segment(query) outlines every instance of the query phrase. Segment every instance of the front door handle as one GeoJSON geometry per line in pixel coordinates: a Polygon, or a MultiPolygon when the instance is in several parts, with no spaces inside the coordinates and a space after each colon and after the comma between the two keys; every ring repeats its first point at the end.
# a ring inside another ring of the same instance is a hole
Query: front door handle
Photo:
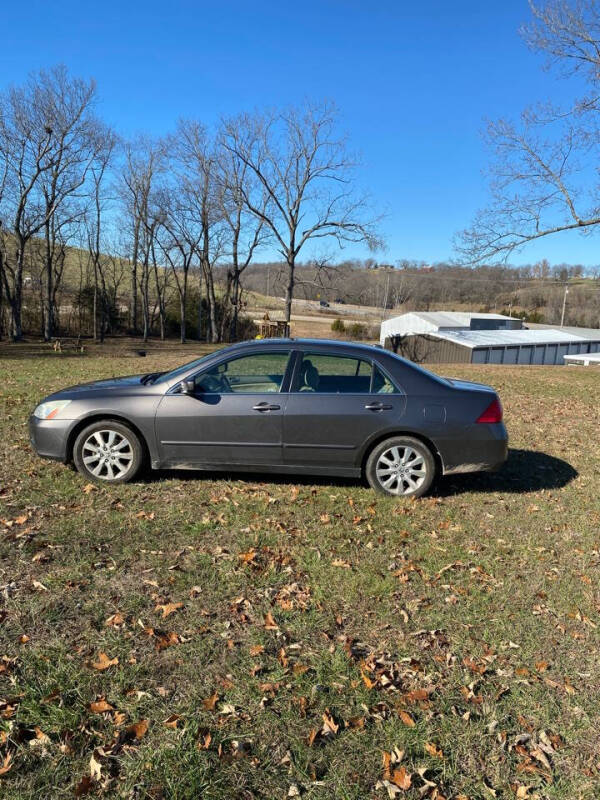
{"type": "Polygon", "coordinates": [[[366,410],[375,411],[390,410],[394,407],[388,404],[384,404],[380,402],[375,402],[364,405],[366,410]]]}
{"type": "Polygon", "coordinates": [[[253,410],[262,412],[265,411],[273,411],[280,410],[280,405],[274,404],[270,404],[266,402],[262,402],[253,406],[253,410]]]}

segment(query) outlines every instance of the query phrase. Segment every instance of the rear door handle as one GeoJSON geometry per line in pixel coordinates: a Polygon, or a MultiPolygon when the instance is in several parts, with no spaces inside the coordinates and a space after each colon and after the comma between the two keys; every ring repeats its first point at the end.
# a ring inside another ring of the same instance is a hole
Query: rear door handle
{"type": "Polygon", "coordinates": [[[384,404],[380,402],[375,402],[364,405],[366,410],[375,411],[390,410],[394,407],[388,404],[384,404]]]}
{"type": "Polygon", "coordinates": [[[265,411],[273,411],[280,410],[280,405],[274,404],[270,404],[266,402],[262,402],[253,406],[253,410],[262,412],[265,411]]]}

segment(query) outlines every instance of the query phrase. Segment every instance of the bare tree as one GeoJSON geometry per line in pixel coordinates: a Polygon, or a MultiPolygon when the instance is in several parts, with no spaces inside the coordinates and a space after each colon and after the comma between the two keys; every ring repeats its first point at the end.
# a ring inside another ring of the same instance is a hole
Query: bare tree
{"type": "Polygon", "coordinates": [[[255,177],[260,191],[257,196],[245,186],[242,190],[247,208],[269,229],[286,264],[287,278],[285,318],[289,323],[295,284],[295,269],[299,254],[308,241],[333,237],[342,246],[344,242],[367,242],[372,248],[379,245],[372,222],[367,219],[366,198],[355,195],[351,182],[356,163],[348,153],[344,139],[336,135],[337,113],[331,104],[307,105],[302,108],[264,114],[246,115],[224,122],[222,138],[224,147],[244,164],[255,177]],[[266,209],[261,202],[263,192],[267,193],[268,201],[266,209]]]}
{"type": "Polygon", "coordinates": [[[142,324],[144,341],[150,336],[150,272],[152,253],[156,232],[163,215],[157,203],[160,196],[159,181],[165,165],[165,156],[164,143],[151,140],[141,136],[138,140],[125,146],[125,157],[121,177],[123,189],[124,210],[129,222],[131,253],[131,285],[130,326],[133,333],[137,331],[138,319],[137,306],[138,286],[142,302],[142,324]]]}
{"type": "Polygon", "coordinates": [[[563,109],[547,104],[525,110],[518,123],[502,120],[490,123],[487,135],[493,154],[491,173],[491,203],[478,213],[471,227],[462,233],[458,245],[461,254],[473,263],[496,259],[507,260],[510,255],[530,242],[568,230],[591,233],[600,222],[600,211],[595,184],[596,176],[589,166],[600,162],[600,142],[598,123],[600,84],[600,8],[595,0],[580,0],[575,4],[562,0],[552,0],[544,4],[530,3],[534,21],[522,31],[531,49],[546,55],[550,66],[557,67],[564,78],[579,72],[587,81],[590,93],[583,97],[574,96],[570,107],[563,109]]]}
{"type": "Polygon", "coordinates": [[[45,204],[41,189],[42,178],[55,167],[54,131],[51,120],[46,120],[38,102],[38,87],[34,77],[23,87],[9,89],[0,99],[0,157],[6,176],[0,217],[7,222],[2,226],[3,248],[4,255],[2,277],[5,295],[11,310],[11,335],[14,340],[22,339],[22,304],[23,278],[27,244],[42,231],[54,213],[54,207],[45,204]]]}
{"type": "Polygon", "coordinates": [[[35,109],[48,130],[52,131],[48,156],[53,165],[40,176],[40,184],[43,197],[44,229],[44,265],[45,279],[44,338],[49,341],[55,330],[56,298],[64,267],[66,244],[75,232],[76,224],[82,220],[84,209],[84,187],[92,164],[102,145],[105,126],[93,115],[93,106],[96,90],[95,83],[69,77],[66,68],[59,66],[50,71],[40,73],[33,88],[35,109]]]}
{"type": "Polygon", "coordinates": [[[93,274],[93,337],[95,341],[99,338],[102,343],[107,332],[109,313],[109,299],[105,271],[105,259],[106,243],[103,236],[103,228],[106,199],[104,195],[104,189],[107,171],[113,157],[117,141],[115,136],[111,131],[106,131],[102,147],[98,148],[94,162],[91,167],[91,202],[85,220],[87,243],[93,274]],[[100,323],[98,327],[98,306],[100,310],[100,323]]]}
{"type": "Polygon", "coordinates": [[[170,267],[179,298],[180,312],[180,341],[185,344],[187,336],[187,302],[190,270],[196,265],[202,232],[202,226],[190,212],[185,199],[185,194],[180,192],[179,176],[175,175],[172,185],[164,191],[162,199],[163,216],[157,237],[157,245],[166,265],[170,267]]]}
{"type": "MultiPolygon", "coordinates": [[[[4,287],[7,279],[5,273],[5,266],[7,258],[7,251],[8,239],[2,223],[2,219],[0,216],[0,339],[2,338],[3,330],[5,324],[4,311],[4,287]]],[[[8,161],[6,159],[0,167],[0,210],[3,206],[3,198],[7,181],[8,169],[8,161]]]]}
{"type": "Polygon", "coordinates": [[[224,327],[227,319],[226,308],[231,303],[231,315],[229,323],[229,340],[234,342],[237,338],[238,318],[241,305],[241,280],[244,273],[252,262],[256,252],[270,237],[268,227],[263,223],[269,200],[268,194],[262,184],[256,185],[256,176],[244,161],[234,152],[222,145],[222,136],[218,135],[219,147],[217,169],[218,199],[222,215],[229,233],[227,251],[227,255],[230,260],[227,268],[220,339],[224,339],[224,327]],[[249,211],[244,198],[250,196],[255,198],[260,213],[256,215],[249,211]]]}
{"type": "MultiPolygon", "coordinates": [[[[218,196],[216,178],[217,160],[213,145],[204,127],[199,122],[191,120],[181,120],[173,140],[175,158],[178,166],[179,186],[187,210],[197,229],[201,231],[197,250],[201,271],[201,278],[204,282],[209,319],[208,337],[211,342],[215,343],[219,341],[219,327],[217,317],[217,305],[214,269],[224,252],[225,236],[222,211],[218,196]]],[[[198,320],[198,333],[199,339],[201,334],[201,301],[199,301],[198,320]]]]}

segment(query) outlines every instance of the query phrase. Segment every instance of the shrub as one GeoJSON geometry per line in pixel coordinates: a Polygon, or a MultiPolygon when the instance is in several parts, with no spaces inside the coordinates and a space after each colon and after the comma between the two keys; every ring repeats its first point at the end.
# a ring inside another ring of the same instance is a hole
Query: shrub
{"type": "Polygon", "coordinates": [[[355,322],[350,325],[347,330],[348,336],[352,339],[363,339],[368,338],[369,331],[368,326],[362,323],[355,322]]]}
{"type": "Polygon", "coordinates": [[[331,325],[331,331],[338,333],[344,333],[346,329],[343,319],[337,318],[339,319],[335,319],[331,325]]]}

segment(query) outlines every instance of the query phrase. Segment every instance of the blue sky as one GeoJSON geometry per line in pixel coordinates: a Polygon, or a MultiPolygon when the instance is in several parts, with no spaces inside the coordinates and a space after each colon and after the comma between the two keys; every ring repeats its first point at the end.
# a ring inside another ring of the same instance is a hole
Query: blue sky
{"type": "MultiPolygon", "coordinates": [[[[0,86],[23,81],[30,71],[64,62],[74,74],[97,79],[103,115],[125,136],[141,130],[160,135],[169,131],[179,117],[197,117],[210,125],[222,116],[257,107],[300,102],[306,98],[335,100],[342,113],[342,126],[363,158],[360,181],[387,216],[382,226],[388,248],[382,259],[412,258],[433,261],[452,257],[452,235],[469,224],[476,209],[486,202],[486,183],[482,173],[488,158],[480,135],[487,118],[515,115],[532,100],[551,98],[556,102],[569,98],[569,86],[541,69],[541,60],[529,52],[518,35],[519,25],[530,17],[526,0],[453,0],[370,0],[305,0],[295,3],[272,0],[206,2],[199,0],[44,1],[27,2],[27,25],[23,25],[23,4],[5,2],[2,13],[4,34],[0,54],[0,86]]],[[[546,257],[552,262],[600,264],[594,238],[567,234],[532,245],[513,261],[523,263],[546,257]]],[[[366,256],[366,250],[355,246],[346,251],[348,256],[366,256]]]]}

